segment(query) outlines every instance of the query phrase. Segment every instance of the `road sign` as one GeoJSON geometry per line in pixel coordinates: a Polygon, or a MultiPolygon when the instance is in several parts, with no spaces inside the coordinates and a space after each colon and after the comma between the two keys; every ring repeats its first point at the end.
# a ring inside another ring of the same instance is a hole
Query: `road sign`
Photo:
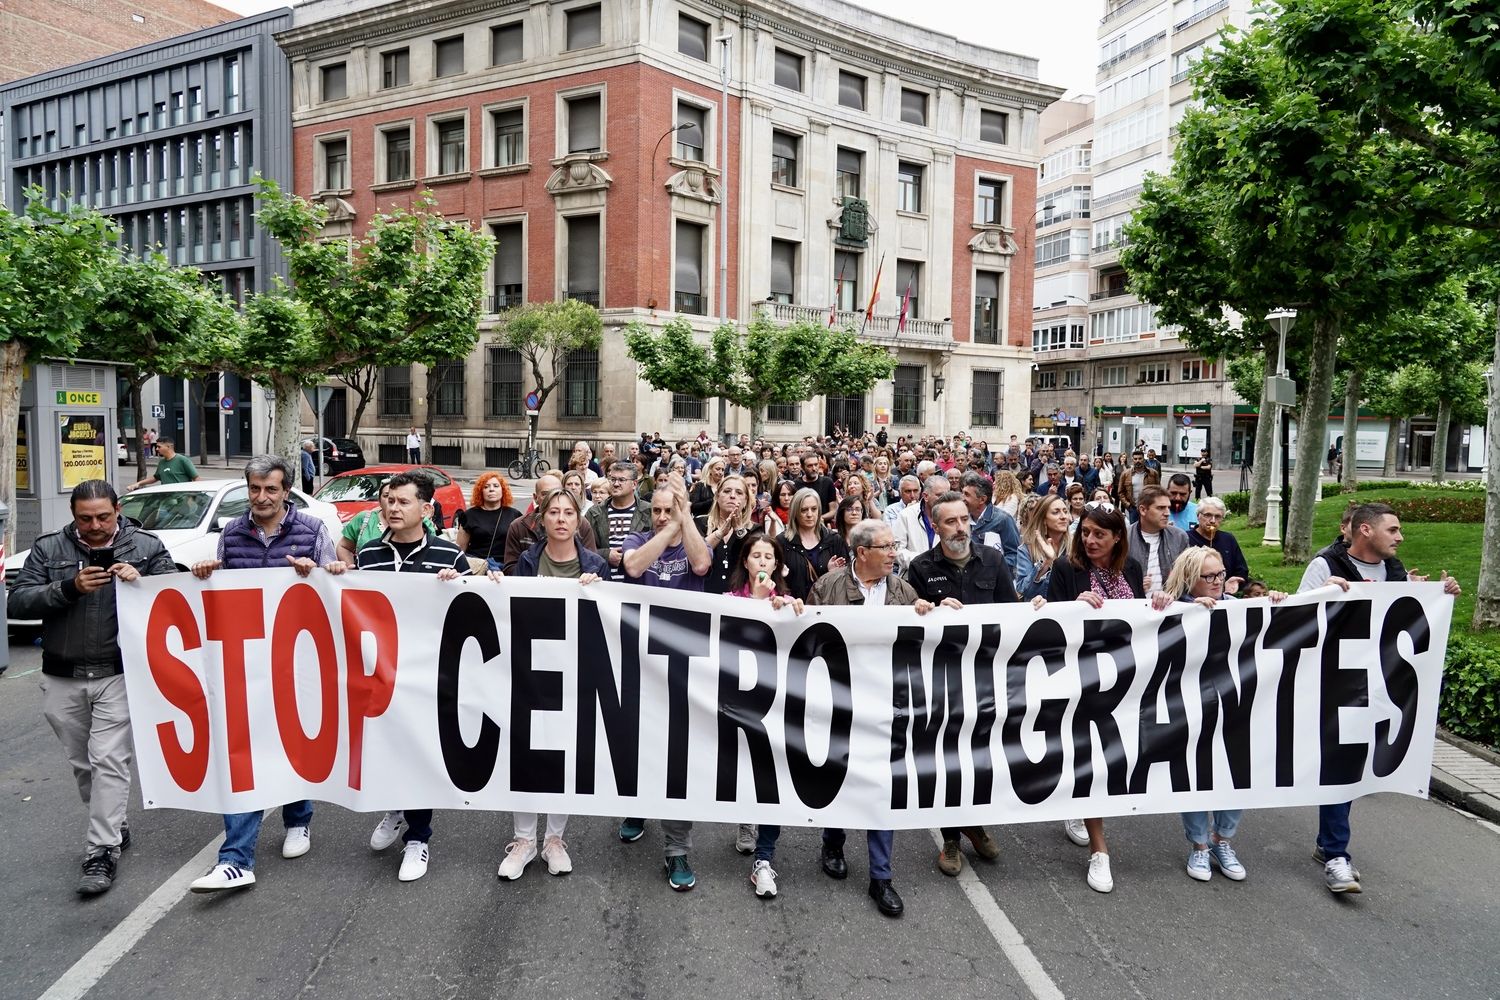
{"type": "Polygon", "coordinates": [[[150,408],[151,412],[150,414],[153,419],[158,419],[166,417],[166,408],[164,404],[152,404],[150,408]]]}
{"type": "Polygon", "coordinates": [[[1193,420],[1192,415],[1183,415],[1181,418],[1181,426],[1188,427],[1192,426],[1193,420]]]}
{"type": "Polygon", "coordinates": [[[222,411],[231,412],[235,409],[235,401],[233,397],[225,396],[219,400],[219,406],[222,411]]]}
{"type": "Polygon", "coordinates": [[[1068,413],[1062,409],[1057,409],[1055,416],[1055,421],[1060,424],[1067,424],[1069,419],[1068,413]]]}
{"type": "Polygon", "coordinates": [[[1136,415],[1121,416],[1121,423],[1125,425],[1140,426],[1144,425],[1144,417],[1136,415]]]}
{"type": "Polygon", "coordinates": [[[534,390],[527,393],[525,400],[525,404],[528,411],[535,411],[539,409],[540,401],[540,395],[534,390]]]}

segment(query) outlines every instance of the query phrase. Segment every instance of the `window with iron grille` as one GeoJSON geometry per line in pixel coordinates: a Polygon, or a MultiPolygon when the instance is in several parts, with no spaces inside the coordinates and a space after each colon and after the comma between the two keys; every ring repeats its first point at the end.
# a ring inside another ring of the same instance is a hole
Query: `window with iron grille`
{"type": "Polygon", "coordinates": [[[915,365],[897,365],[893,378],[893,395],[892,418],[894,424],[921,424],[923,419],[923,395],[925,376],[925,366],[915,365]]]}
{"type": "Polygon", "coordinates": [[[701,421],[705,420],[706,405],[704,400],[688,395],[675,392],[672,397],[672,420],[701,421]]]}
{"type": "Polygon", "coordinates": [[[490,304],[490,312],[497,312],[520,305],[524,300],[525,264],[523,223],[518,222],[493,225],[492,230],[496,243],[494,270],[493,300],[490,304]]]}
{"type": "Polygon", "coordinates": [[[597,418],[599,414],[599,358],[597,350],[576,350],[570,353],[564,372],[561,416],[565,418],[597,418]]]}
{"type": "Polygon", "coordinates": [[[512,418],[522,416],[522,361],[520,353],[514,349],[501,347],[487,347],[486,354],[485,387],[486,391],[486,416],[493,418],[512,418]]]}
{"type": "Polygon", "coordinates": [[[976,426],[998,426],[1000,422],[1000,415],[1003,379],[1003,372],[997,371],[975,370],[973,374],[973,381],[971,399],[971,417],[970,424],[976,426]]]}
{"type": "Polygon", "coordinates": [[[694,223],[678,220],[675,225],[674,311],[687,314],[706,315],[706,297],[703,293],[702,272],[706,227],[694,223]]]}
{"type": "Polygon", "coordinates": [[[379,410],[382,416],[411,416],[411,371],[409,366],[383,367],[380,378],[379,410]]]}
{"type": "Polygon", "coordinates": [[[438,385],[434,412],[436,416],[462,416],[464,412],[465,382],[465,363],[462,359],[440,363],[435,366],[438,374],[438,385]]]}
{"type": "Polygon", "coordinates": [[[800,422],[801,418],[800,411],[801,403],[771,403],[766,407],[766,421],[771,422],[800,422]]]}

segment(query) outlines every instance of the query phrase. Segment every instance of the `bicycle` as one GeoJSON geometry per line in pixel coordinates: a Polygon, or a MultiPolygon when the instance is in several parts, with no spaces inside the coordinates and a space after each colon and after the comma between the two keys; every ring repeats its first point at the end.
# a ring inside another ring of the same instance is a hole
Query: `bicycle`
{"type": "Polygon", "coordinates": [[[512,480],[534,479],[549,471],[551,467],[549,462],[542,458],[540,450],[536,448],[530,448],[520,457],[510,463],[508,467],[508,474],[512,480]]]}

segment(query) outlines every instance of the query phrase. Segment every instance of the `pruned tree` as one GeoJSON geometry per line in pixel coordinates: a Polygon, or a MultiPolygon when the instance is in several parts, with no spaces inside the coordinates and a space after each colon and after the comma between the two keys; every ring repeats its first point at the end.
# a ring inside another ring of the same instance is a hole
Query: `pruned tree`
{"type": "MultiPolygon", "coordinates": [[[[578,300],[568,299],[560,302],[527,303],[503,313],[496,332],[496,343],[516,351],[531,373],[534,389],[539,397],[538,409],[545,403],[564,376],[569,362],[577,351],[598,351],[602,344],[602,322],[597,308],[578,300]]],[[[528,450],[535,449],[537,428],[535,420],[528,420],[528,450]]]]}
{"type": "Polygon", "coordinates": [[[363,417],[378,388],[378,383],[381,367],[375,364],[365,364],[351,367],[336,374],[337,379],[356,394],[357,402],[352,415],[348,432],[350,437],[356,436],[363,417]]]}
{"type": "Polygon", "coordinates": [[[857,395],[868,391],[876,382],[893,374],[896,360],[887,349],[859,340],[852,330],[805,321],[777,327],[762,310],[742,333],[730,323],[716,328],[707,344],[698,342],[685,319],[670,320],[657,335],[638,323],[625,329],[626,348],[641,367],[641,377],[654,388],[705,398],[720,397],[751,412],[753,438],[761,438],[767,405],[800,403],[821,395],[857,395]]]}
{"type": "MultiPolygon", "coordinates": [[[[97,211],[76,205],[60,210],[50,208],[40,187],[27,190],[28,208],[19,215],[0,205],[0,500],[14,511],[17,434],[24,364],[50,357],[71,358],[76,357],[84,330],[96,308],[102,288],[101,275],[110,262],[118,232],[116,225],[97,211]]],[[[11,517],[4,532],[7,551],[12,549],[15,519],[11,517]]]]}

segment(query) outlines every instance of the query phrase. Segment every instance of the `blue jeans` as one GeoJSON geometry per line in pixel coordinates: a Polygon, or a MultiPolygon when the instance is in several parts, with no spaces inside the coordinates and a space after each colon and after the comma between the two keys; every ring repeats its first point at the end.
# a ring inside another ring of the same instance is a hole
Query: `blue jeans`
{"type": "MultiPolygon", "coordinates": [[[[1192,844],[1209,844],[1210,830],[1210,812],[1191,812],[1181,814],[1185,835],[1192,844]]],[[[1212,829],[1223,840],[1231,840],[1237,831],[1244,810],[1224,810],[1212,812],[1212,829]]]]}
{"type": "Polygon", "coordinates": [[[1349,820],[1352,803],[1346,802],[1319,806],[1319,829],[1317,837],[1317,844],[1323,851],[1326,858],[1331,859],[1338,857],[1349,859],[1348,846],[1350,835],[1350,825],[1349,820]]]}
{"type": "MultiPolygon", "coordinates": [[[[264,814],[261,810],[252,812],[224,815],[225,839],[219,851],[218,862],[248,869],[254,869],[255,849],[264,814]]],[[[312,801],[303,800],[283,805],[282,810],[283,823],[286,828],[309,826],[313,813],[312,801]]]]}
{"type": "MultiPolygon", "coordinates": [[[[869,878],[874,879],[892,879],[891,859],[894,835],[891,830],[868,830],[867,835],[867,845],[869,865],[869,878]]],[[[831,847],[843,847],[847,835],[843,829],[829,828],[823,830],[822,837],[824,845],[831,847]]]]}
{"type": "Polygon", "coordinates": [[[758,830],[754,853],[754,859],[770,862],[774,856],[775,849],[781,830],[779,825],[760,824],[758,830]]]}

